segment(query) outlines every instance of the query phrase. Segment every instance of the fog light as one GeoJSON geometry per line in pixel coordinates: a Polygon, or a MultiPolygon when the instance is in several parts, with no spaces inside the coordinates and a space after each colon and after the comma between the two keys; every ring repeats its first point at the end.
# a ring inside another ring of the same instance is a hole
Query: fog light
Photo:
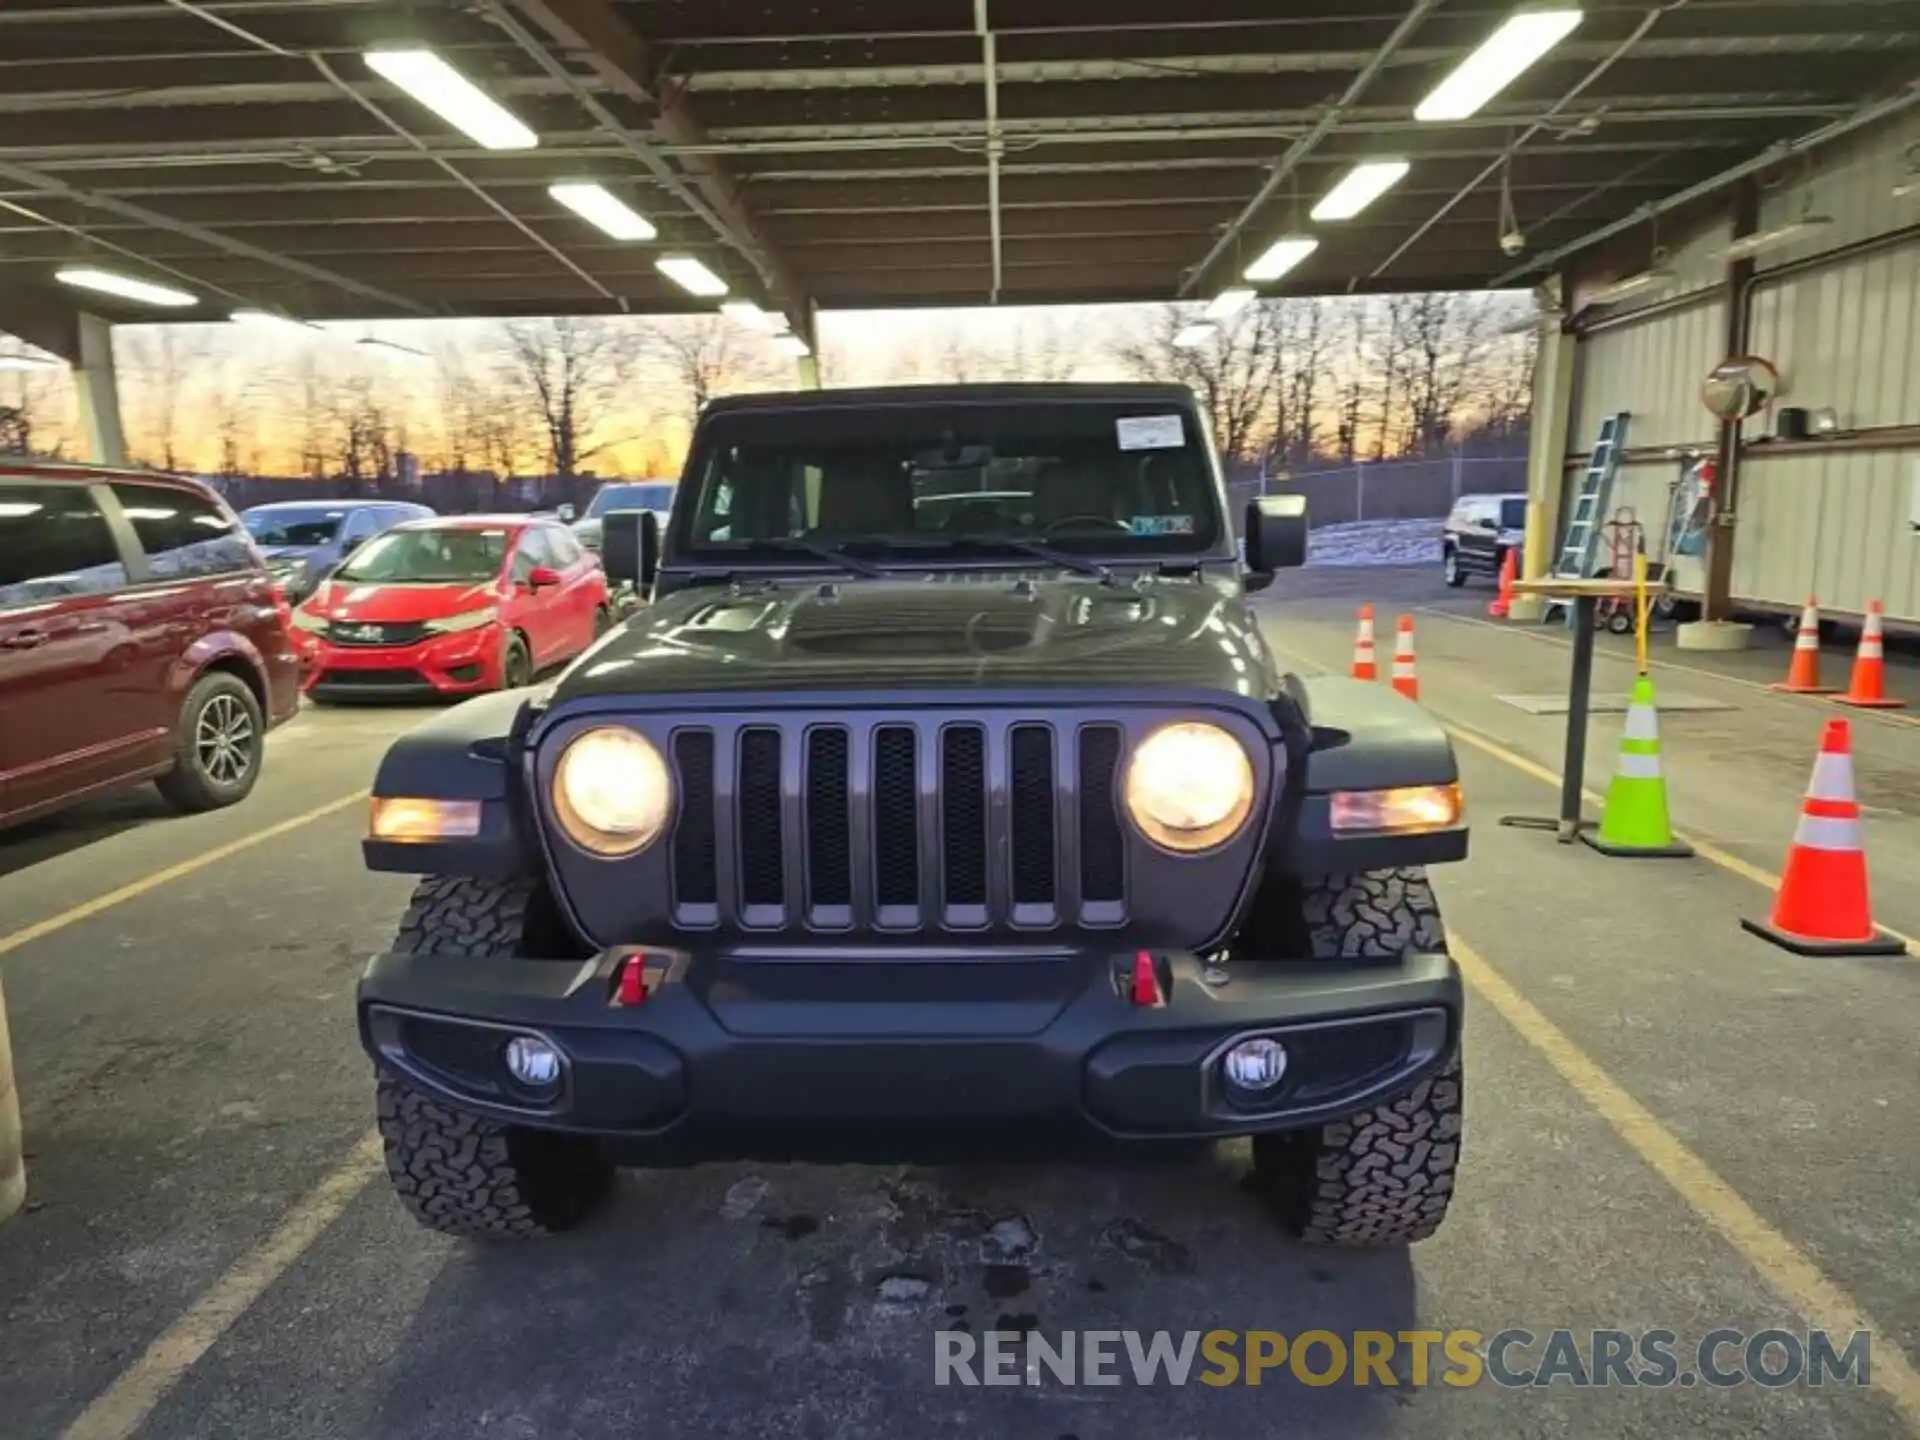
{"type": "Polygon", "coordinates": [[[1230,1048],[1223,1057],[1222,1070],[1229,1098],[1237,1102],[1262,1098],[1279,1085],[1286,1071],[1287,1059],[1285,1047],[1276,1040],[1262,1037],[1239,1042],[1230,1048]]]}
{"type": "Polygon", "coordinates": [[[546,1094],[557,1090],[562,1072],[562,1059],[556,1048],[544,1039],[530,1035],[519,1035],[510,1040],[505,1047],[504,1058],[507,1069],[517,1083],[529,1091],[538,1094],[546,1094]]]}

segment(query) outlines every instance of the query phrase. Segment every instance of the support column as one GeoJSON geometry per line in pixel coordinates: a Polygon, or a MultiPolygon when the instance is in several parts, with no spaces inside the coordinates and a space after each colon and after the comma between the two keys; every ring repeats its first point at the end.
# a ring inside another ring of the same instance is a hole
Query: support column
{"type": "Polygon", "coordinates": [[[24,1201],[26,1190],[22,1128],[17,1096],[14,1086],[9,1034],[6,1021],[4,993],[0,990],[0,1223],[19,1210],[24,1201]]]}
{"type": "Polygon", "coordinates": [[[821,386],[818,356],[808,355],[796,358],[796,381],[798,388],[805,390],[819,390],[821,386]]]}
{"type": "MultiPolygon", "coordinates": [[[[1521,560],[1521,575],[1527,579],[1544,578],[1550,567],[1564,487],[1578,338],[1564,329],[1563,322],[1555,322],[1543,328],[1535,363],[1531,395],[1529,451],[1528,455],[1526,539],[1521,560]]],[[[1551,276],[1537,291],[1537,302],[1545,315],[1565,314],[1564,298],[1570,286],[1566,276],[1551,276]]],[[[1515,621],[1538,622],[1545,616],[1545,601],[1533,596],[1515,596],[1509,614],[1515,621]]]]}
{"type": "MultiPolygon", "coordinates": [[[[1725,622],[1731,619],[1731,582],[1739,497],[1742,421],[1723,421],[1719,431],[1715,483],[1710,494],[1702,618],[1708,622],[1725,622]]],[[[1725,280],[1725,356],[1730,359],[1746,354],[1749,326],[1749,285],[1755,273],[1754,259],[1747,257],[1729,263],[1725,280]]],[[[1735,240],[1753,235],[1759,226],[1759,187],[1751,177],[1736,187],[1732,203],[1732,235],[1735,240]]]]}
{"type": "Polygon", "coordinates": [[[125,465],[127,458],[109,324],[98,317],[81,313],[77,317],[77,341],[73,375],[77,398],[80,427],[88,458],[99,464],[125,465]]]}

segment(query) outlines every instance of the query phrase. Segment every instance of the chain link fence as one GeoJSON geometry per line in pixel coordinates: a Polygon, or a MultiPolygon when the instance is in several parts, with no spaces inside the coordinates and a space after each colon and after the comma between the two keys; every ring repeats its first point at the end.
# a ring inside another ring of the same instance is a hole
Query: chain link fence
{"type": "Polygon", "coordinates": [[[1445,456],[1428,459],[1354,462],[1330,468],[1271,473],[1240,472],[1230,481],[1237,514],[1248,500],[1263,493],[1305,495],[1311,527],[1372,520],[1444,518],[1462,495],[1524,492],[1526,485],[1526,457],[1445,456]]]}

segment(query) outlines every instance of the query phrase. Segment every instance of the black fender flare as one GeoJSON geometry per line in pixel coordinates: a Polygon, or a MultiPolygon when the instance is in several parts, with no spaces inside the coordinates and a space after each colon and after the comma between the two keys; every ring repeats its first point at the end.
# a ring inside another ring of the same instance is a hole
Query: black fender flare
{"type": "Polygon", "coordinates": [[[1460,774],[1452,742],[1445,728],[1425,709],[1382,684],[1335,676],[1287,676],[1282,685],[1310,731],[1294,834],[1273,857],[1283,873],[1305,877],[1458,861],[1467,858],[1469,833],[1464,812],[1455,827],[1410,835],[1378,834],[1336,835],[1331,824],[1331,796],[1336,792],[1459,784],[1460,774]]]}
{"type": "Polygon", "coordinates": [[[481,803],[481,821],[477,836],[428,842],[396,842],[367,837],[361,846],[369,870],[420,875],[461,875],[505,879],[537,874],[541,858],[519,777],[524,735],[535,712],[524,691],[507,691],[469,699],[405,733],[392,743],[377,768],[371,794],[377,799],[403,797],[481,803]]]}

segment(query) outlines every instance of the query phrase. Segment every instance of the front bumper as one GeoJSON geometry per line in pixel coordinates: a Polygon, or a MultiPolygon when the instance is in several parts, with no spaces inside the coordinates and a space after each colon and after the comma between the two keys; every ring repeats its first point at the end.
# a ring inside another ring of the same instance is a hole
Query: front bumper
{"type": "Polygon", "coordinates": [[[502,631],[496,625],[400,645],[341,645],[307,632],[300,632],[306,691],[321,698],[362,699],[415,699],[474,694],[500,688],[502,681],[502,631]]]}
{"type": "Polygon", "coordinates": [[[1145,1007],[1128,999],[1132,954],[947,954],[924,959],[759,958],[620,947],[584,962],[389,954],[374,959],[359,985],[361,1040],[377,1064],[456,1108],[547,1129],[729,1148],[740,1131],[901,1121],[917,1131],[970,1125],[1064,1127],[1119,1140],[1201,1140],[1313,1126],[1349,1115],[1402,1091],[1442,1066],[1458,1045],[1463,998],[1458,968],[1445,954],[1410,954],[1395,963],[1236,962],[1223,973],[1186,954],[1156,956],[1161,1002],[1145,1007]],[[1230,1102],[1218,1060],[1233,1040],[1268,1035],[1286,1045],[1289,1064],[1279,1088],[1250,1108],[1230,1102]],[[550,1100],[517,1088],[501,1061],[507,1039],[530,1032],[549,1040],[566,1059],[564,1079],[550,1100]],[[616,1003],[618,970],[634,954],[645,955],[648,991],[638,1007],[616,1003]]]}

